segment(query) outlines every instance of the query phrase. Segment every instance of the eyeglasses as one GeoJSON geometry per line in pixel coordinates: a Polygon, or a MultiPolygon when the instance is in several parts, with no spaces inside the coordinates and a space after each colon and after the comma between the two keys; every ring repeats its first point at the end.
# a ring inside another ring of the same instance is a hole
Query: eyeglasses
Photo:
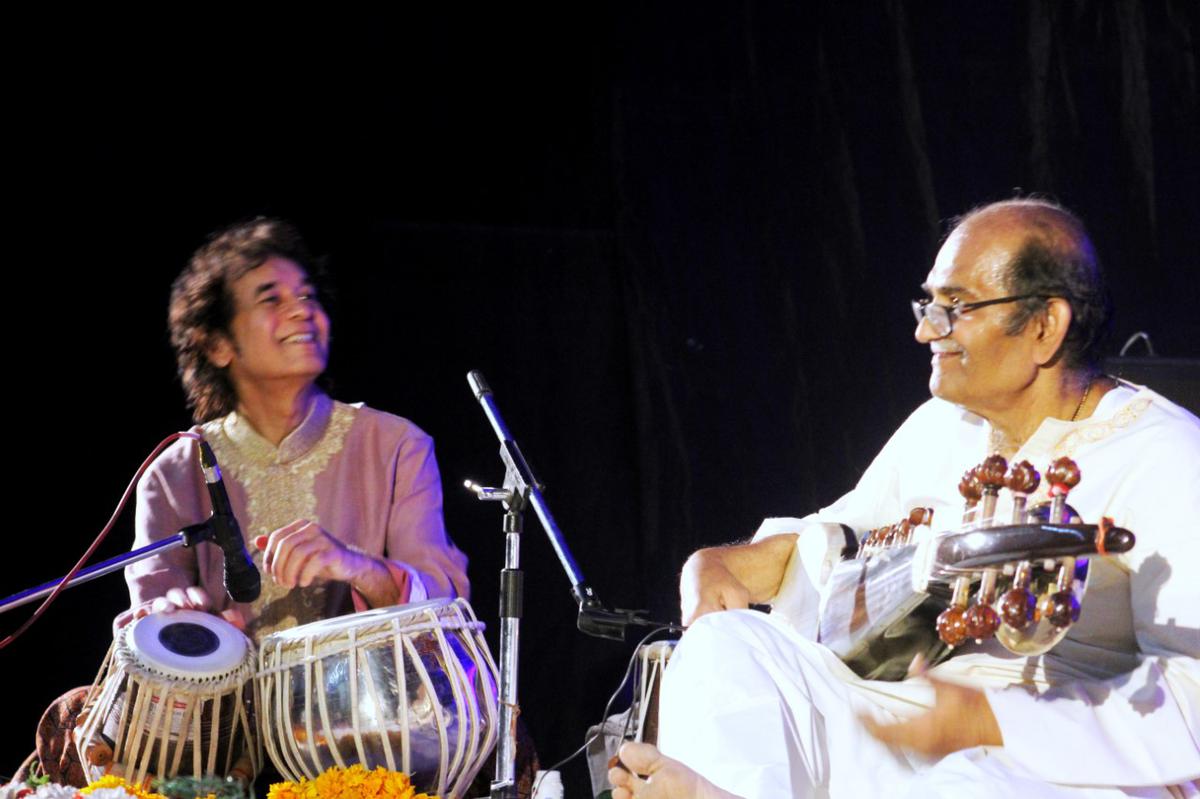
{"type": "Polygon", "coordinates": [[[1017,295],[970,303],[959,303],[949,306],[934,303],[928,298],[912,300],[911,305],[918,327],[924,319],[929,322],[932,329],[939,338],[952,334],[954,323],[959,316],[965,313],[988,306],[1033,298],[1045,299],[1047,295],[1027,294],[1017,295]]]}

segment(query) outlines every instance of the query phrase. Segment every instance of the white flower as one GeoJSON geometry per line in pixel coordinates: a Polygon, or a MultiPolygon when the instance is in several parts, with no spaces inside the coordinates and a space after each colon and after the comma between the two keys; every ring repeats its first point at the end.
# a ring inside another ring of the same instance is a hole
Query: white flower
{"type": "Polygon", "coordinates": [[[48,783],[39,787],[32,795],[33,799],[73,799],[78,792],[76,788],[53,783],[48,783]]]}

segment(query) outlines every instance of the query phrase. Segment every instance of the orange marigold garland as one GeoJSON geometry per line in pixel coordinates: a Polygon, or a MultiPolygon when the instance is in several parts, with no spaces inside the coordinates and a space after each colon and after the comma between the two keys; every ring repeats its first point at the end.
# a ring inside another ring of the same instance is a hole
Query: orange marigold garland
{"type": "Polygon", "coordinates": [[[380,766],[369,772],[360,763],[345,768],[332,767],[312,780],[303,778],[298,782],[284,782],[271,784],[267,799],[438,799],[438,797],[416,792],[408,776],[404,773],[391,771],[380,766]]]}

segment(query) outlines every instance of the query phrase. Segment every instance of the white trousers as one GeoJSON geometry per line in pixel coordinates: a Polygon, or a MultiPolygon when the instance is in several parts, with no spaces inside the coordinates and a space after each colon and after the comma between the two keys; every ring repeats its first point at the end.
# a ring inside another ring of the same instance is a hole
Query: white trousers
{"type": "MultiPolygon", "coordinates": [[[[663,683],[659,745],[665,754],[682,761],[719,787],[745,799],[801,799],[807,797],[917,799],[935,798],[1110,799],[1117,797],[1165,797],[1181,795],[1161,788],[1123,790],[1050,784],[1023,771],[998,747],[980,747],[958,752],[932,763],[879,743],[865,731],[860,715],[890,722],[924,712],[933,701],[933,690],[923,679],[891,683],[860,680],[826,648],[800,636],[784,622],[755,611],[727,611],[704,616],[688,630],[670,660],[663,683]]],[[[1087,756],[1072,749],[1071,741],[1046,741],[1049,746],[1063,746],[1065,758],[1087,756]]]]}

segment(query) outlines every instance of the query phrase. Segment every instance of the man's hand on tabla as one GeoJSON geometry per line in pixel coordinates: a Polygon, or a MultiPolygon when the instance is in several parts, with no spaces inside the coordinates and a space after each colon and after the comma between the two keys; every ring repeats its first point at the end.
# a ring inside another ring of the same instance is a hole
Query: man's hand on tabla
{"type": "Polygon", "coordinates": [[[367,568],[369,557],[348,547],[315,523],[301,518],[267,535],[257,536],[254,546],[263,551],[263,567],[279,585],[289,588],[309,586],[318,579],[351,582],[367,568]]]}
{"type": "MultiPolygon", "coordinates": [[[[114,632],[127,624],[154,613],[170,613],[179,610],[194,610],[211,613],[214,603],[206,590],[199,586],[190,586],[186,588],[171,588],[164,595],[120,615],[114,621],[114,632]]],[[[237,607],[230,607],[219,613],[220,617],[244,631],[246,626],[245,617],[237,607]]]]}

